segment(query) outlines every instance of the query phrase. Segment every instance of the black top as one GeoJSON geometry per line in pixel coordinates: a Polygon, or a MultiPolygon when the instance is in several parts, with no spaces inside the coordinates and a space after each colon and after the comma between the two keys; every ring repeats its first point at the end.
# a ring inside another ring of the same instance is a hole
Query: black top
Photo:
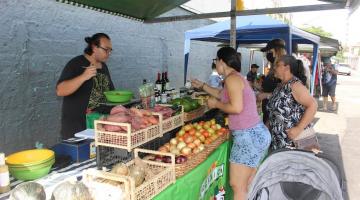
{"type": "MultiPolygon", "coordinates": [[[[103,93],[104,91],[113,90],[114,88],[106,63],[102,63],[102,68],[97,70],[97,75],[94,77],[84,82],[79,88],[79,89],[72,94],[63,98],[62,111],[62,116],[61,123],[62,121],[61,133],[63,140],[74,136],[74,134],[78,132],[86,129],[86,115],[87,109],[92,110],[99,106],[99,103],[106,102],[106,99],[103,93]]],[[[90,66],[90,63],[83,54],[70,60],[66,65],[62,72],[57,84],[61,83],[63,81],[72,79],[80,75],[85,71],[84,67],[90,66]]]]}
{"type": "Polygon", "coordinates": [[[257,76],[257,72],[253,73],[252,71],[249,71],[247,75],[247,79],[248,81],[253,82],[256,80],[257,76]]]}
{"type": "Polygon", "coordinates": [[[263,92],[270,93],[272,93],[275,89],[280,81],[279,79],[275,78],[273,74],[269,73],[264,79],[262,84],[263,92]]]}

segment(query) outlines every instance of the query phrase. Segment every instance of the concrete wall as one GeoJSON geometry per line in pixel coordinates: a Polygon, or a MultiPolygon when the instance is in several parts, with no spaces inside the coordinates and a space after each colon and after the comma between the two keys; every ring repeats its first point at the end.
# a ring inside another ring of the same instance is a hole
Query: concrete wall
{"type": "MultiPolygon", "coordinates": [[[[114,50],[108,62],[109,68],[116,87],[130,89],[136,91],[136,87],[142,83],[142,79],[155,80],[157,72],[167,68],[169,72],[169,77],[175,87],[182,86],[183,74],[183,43],[184,31],[213,23],[208,20],[202,20],[157,24],[145,24],[127,19],[69,5],[56,2],[52,0],[0,0],[0,125],[0,152],[10,153],[16,151],[34,147],[35,141],[39,141],[50,147],[59,140],[61,98],[55,96],[55,84],[64,66],[70,58],[82,53],[85,46],[84,37],[97,32],[105,32],[111,36],[114,50]]],[[[210,72],[211,59],[215,57],[217,48],[215,43],[192,42],[189,71],[190,76],[206,80],[210,72]]],[[[178,8],[165,15],[172,15],[187,14],[187,11],[178,8]]]]}

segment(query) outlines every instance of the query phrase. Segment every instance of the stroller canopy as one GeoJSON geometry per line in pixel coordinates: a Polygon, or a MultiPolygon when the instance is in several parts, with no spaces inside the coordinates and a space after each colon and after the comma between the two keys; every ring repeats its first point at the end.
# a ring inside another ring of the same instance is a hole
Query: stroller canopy
{"type": "Polygon", "coordinates": [[[329,163],[328,165],[329,160],[318,157],[312,153],[293,150],[283,151],[272,154],[262,163],[249,189],[248,200],[288,200],[292,199],[301,200],[306,200],[310,199],[315,200],[343,200],[343,192],[340,186],[342,182],[338,169],[334,169],[336,165],[329,163]]]}

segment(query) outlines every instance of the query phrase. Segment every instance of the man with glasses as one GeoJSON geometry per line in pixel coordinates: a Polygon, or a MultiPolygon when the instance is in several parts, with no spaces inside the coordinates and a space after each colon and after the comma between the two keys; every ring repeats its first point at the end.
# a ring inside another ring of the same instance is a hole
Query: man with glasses
{"type": "Polygon", "coordinates": [[[112,44],[109,36],[104,33],[97,33],[90,37],[86,37],[85,40],[87,44],[83,55],[80,55],[70,60],[65,66],[57,83],[56,90],[57,96],[63,97],[61,127],[61,135],[63,139],[67,139],[73,137],[75,133],[79,132],[86,129],[86,113],[88,113],[99,108],[100,104],[106,102],[106,98],[103,93],[105,91],[114,90],[114,86],[107,66],[105,63],[108,59],[112,51],[112,44]]]}

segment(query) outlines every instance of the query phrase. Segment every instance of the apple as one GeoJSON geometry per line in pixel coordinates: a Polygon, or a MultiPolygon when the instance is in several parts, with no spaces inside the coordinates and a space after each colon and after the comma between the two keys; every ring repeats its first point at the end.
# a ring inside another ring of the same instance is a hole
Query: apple
{"type": "Polygon", "coordinates": [[[216,127],[217,131],[218,130],[222,128],[220,124],[216,124],[217,129],[216,127]]]}
{"type": "Polygon", "coordinates": [[[180,150],[176,148],[175,148],[170,151],[170,152],[176,155],[180,155],[180,150]]]}
{"type": "Polygon", "coordinates": [[[198,130],[202,129],[202,126],[200,125],[198,125],[194,127],[198,130]]]}
{"type": "Polygon", "coordinates": [[[209,137],[210,135],[208,131],[205,131],[201,134],[204,134],[202,135],[206,137],[205,138],[209,137]]]}
{"type": "Polygon", "coordinates": [[[194,127],[198,126],[198,123],[196,122],[191,125],[194,127]]]}
{"type": "Polygon", "coordinates": [[[193,143],[197,146],[200,146],[202,144],[200,139],[195,139],[193,143]]]}
{"type": "Polygon", "coordinates": [[[205,123],[203,126],[204,129],[209,129],[210,128],[210,124],[205,123]]]}
{"type": "Polygon", "coordinates": [[[192,149],[193,149],[197,146],[193,143],[188,143],[187,146],[188,147],[192,149]]]}
{"type": "Polygon", "coordinates": [[[203,129],[198,130],[201,132],[199,133],[202,133],[206,130],[202,128],[203,129]]]}
{"type": "Polygon", "coordinates": [[[211,128],[207,129],[207,131],[211,134],[215,134],[215,130],[211,128]]]}
{"type": "Polygon", "coordinates": [[[216,125],[217,124],[212,124],[210,127],[211,129],[216,130],[218,129],[216,125]]]}
{"type": "Polygon", "coordinates": [[[197,138],[202,142],[204,142],[206,139],[204,135],[202,135],[197,138]]]}
{"type": "Polygon", "coordinates": [[[177,140],[180,142],[183,142],[184,140],[184,136],[180,136],[180,138],[179,136],[177,140]]]}
{"type": "Polygon", "coordinates": [[[181,153],[186,156],[187,155],[191,154],[192,150],[192,149],[188,147],[183,147],[185,148],[181,149],[181,153]]]}
{"type": "Polygon", "coordinates": [[[179,136],[181,136],[185,134],[185,130],[181,129],[178,133],[179,136]]]}
{"type": "Polygon", "coordinates": [[[161,146],[158,150],[161,152],[166,153],[168,152],[168,150],[165,146],[161,146]]]}
{"type": "Polygon", "coordinates": [[[189,130],[189,134],[191,135],[195,135],[196,131],[194,128],[193,128],[189,130]]]}
{"type": "Polygon", "coordinates": [[[184,141],[186,144],[192,143],[194,140],[195,139],[191,136],[187,137],[186,137],[184,141]]]}
{"type": "Polygon", "coordinates": [[[210,122],[213,126],[214,125],[216,124],[216,120],[215,119],[211,119],[210,122]]]}
{"type": "Polygon", "coordinates": [[[200,131],[196,131],[195,134],[196,137],[198,137],[202,135],[200,131]]]}
{"type": "Polygon", "coordinates": [[[192,125],[188,124],[184,126],[184,130],[187,131],[189,131],[192,127],[192,125]]]}

